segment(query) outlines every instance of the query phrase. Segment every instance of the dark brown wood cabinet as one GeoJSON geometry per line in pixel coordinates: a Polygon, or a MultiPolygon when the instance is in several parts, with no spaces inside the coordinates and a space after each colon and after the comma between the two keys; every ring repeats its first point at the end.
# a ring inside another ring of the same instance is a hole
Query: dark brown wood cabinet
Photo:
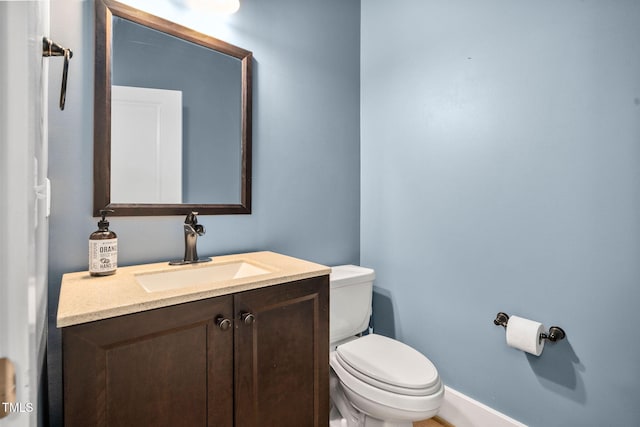
{"type": "Polygon", "coordinates": [[[328,425],[329,400],[328,379],[329,312],[328,308],[329,276],[313,278],[67,327],[63,329],[64,413],[66,426],[140,426],[293,427],[316,427],[328,425]]]}

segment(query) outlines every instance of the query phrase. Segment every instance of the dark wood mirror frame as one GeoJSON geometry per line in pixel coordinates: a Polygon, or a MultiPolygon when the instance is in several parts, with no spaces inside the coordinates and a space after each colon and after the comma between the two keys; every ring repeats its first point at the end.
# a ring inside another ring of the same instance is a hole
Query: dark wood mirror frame
{"type": "Polygon", "coordinates": [[[251,214],[252,125],[252,52],[246,50],[123,4],[110,0],[97,0],[95,4],[95,32],[94,119],[94,192],[93,215],[100,216],[101,209],[114,209],[114,216],[144,216],[183,215],[196,210],[200,215],[251,214]],[[241,63],[242,74],[241,101],[241,151],[242,155],[240,204],[149,204],[111,203],[110,183],[111,179],[111,56],[112,16],[117,16],[239,59],[241,63]]]}

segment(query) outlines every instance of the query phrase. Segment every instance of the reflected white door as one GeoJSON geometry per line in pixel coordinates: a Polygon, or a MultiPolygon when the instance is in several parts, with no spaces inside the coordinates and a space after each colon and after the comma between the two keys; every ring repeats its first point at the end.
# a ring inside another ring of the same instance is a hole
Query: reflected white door
{"type": "Polygon", "coordinates": [[[16,389],[16,403],[11,407],[0,404],[9,414],[0,421],[0,426],[37,426],[38,406],[37,397],[46,346],[47,262],[48,231],[47,208],[47,87],[48,60],[42,58],[42,38],[49,32],[49,0],[0,2],[0,52],[4,52],[0,61],[0,357],[9,358],[15,367],[16,389]]]}
{"type": "Polygon", "coordinates": [[[122,86],[113,85],[112,87],[111,118],[111,203],[182,203],[182,91],[122,86]]]}

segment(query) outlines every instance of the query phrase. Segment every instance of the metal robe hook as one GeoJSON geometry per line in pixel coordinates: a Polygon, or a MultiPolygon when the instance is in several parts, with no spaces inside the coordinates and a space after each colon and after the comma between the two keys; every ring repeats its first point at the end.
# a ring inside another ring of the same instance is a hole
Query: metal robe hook
{"type": "Polygon", "coordinates": [[[64,57],[63,75],[62,77],[61,92],[59,104],[60,109],[64,111],[65,102],[69,61],[74,56],[71,50],[63,47],[57,43],[46,37],[43,37],[43,57],[60,56],[64,57]]]}

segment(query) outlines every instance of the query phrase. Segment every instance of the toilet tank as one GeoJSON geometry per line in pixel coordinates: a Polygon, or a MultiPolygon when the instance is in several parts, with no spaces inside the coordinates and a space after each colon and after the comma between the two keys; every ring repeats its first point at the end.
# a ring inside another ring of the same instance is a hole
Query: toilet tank
{"type": "Polygon", "coordinates": [[[333,266],[330,276],[330,342],[334,343],[356,335],[368,328],[372,308],[372,287],[375,274],[373,269],[352,265],[333,266]]]}

